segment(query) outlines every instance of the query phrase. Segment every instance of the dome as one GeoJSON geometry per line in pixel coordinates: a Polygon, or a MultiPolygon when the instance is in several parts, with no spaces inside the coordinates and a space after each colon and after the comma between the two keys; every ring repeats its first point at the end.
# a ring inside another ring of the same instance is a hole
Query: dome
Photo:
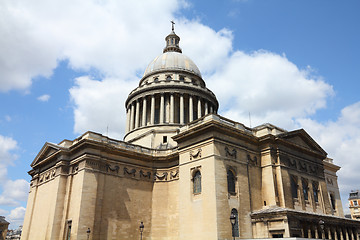
{"type": "Polygon", "coordinates": [[[178,52],[174,52],[170,51],[171,52],[166,52],[162,54],[157,57],[149,64],[144,73],[144,77],[154,72],[162,71],[167,70],[180,70],[189,72],[201,77],[201,74],[198,68],[192,60],[188,57],[178,52]]]}

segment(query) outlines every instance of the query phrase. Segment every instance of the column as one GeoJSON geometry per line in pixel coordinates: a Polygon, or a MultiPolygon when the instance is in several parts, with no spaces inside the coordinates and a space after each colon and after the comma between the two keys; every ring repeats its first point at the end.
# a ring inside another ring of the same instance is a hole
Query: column
{"type": "Polygon", "coordinates": [[[130,125],[130,131],[133,130],[134,126],[134,117],[135,111],[134,106],[134,102],[132,102],[131,105],[131,110],[130,125]]]}
{"type": "Polygon", "coordinates": [[[180,94],[180,124],[184,124],[184,98],[183,94],[180,94]]]}
{"type": "Polygon", "coordinates": [[[328,239],[332,240],[330,239],[332,239],[331,230],[330,226],[329,225],[328,232],[328,239]]]}
{"type": "Polygon", "coordinates": [[[126,133],[130,131],[129,129],[130,127],[130,108],[127,108],[126,115],[126,133]]]}
{"type": "Polygon", "coordinates": [[[315,238],[318,239],[319,239],[319,232],[317,231],[319,231],[318,227],[315,227],[314,231],[315,233],[315,238]]]}
{"type": "Polygon", "coordinates": [[[344,240],[343,236],[343,232],[342,227],[339,228],[340,232],[340,240],[344,240]]]}
{"type": "Polygon", "coordinates": [[[205,114],[206,116],[209,112],[208,106],[208,102],[205,100],[204,106],[205,110],[205,114]]]}
{"type": "Polygon", "coordinates": [[[139,115],[140,109],[140,105],[139,100],[136,100],[136,108],[135,123],[135,128],[138,128],[139,127],[140,113],[139,115]]]}
{"type": "Polygon", "coordinates": [[[145,96],[143,99],[143,106],[142,121],[142,126],[146,126],[147,124],[147,100],[145,96]]]}
{"type": "Polygon", "coordinates": [[[212,104],[210,107],[210,113],[214,113],[212,104]]]}
{"type": "Polygon", "coordinates": [[[164,94],[161,94],[160,103],[160,124],[164,123],[164,94]]]}
{"type": "Polygon", "coordinates": [[[334,236],[335,240],[339,240],[337,234],[337,227],[335,227],[334,230],[334,236]]]}
{"type": "Polygon", "coordinates": [[[198,118],[201,118],[201,111],[202,113],[201,109],[202,111],[201,106],[201,100],[199,96],[198,101],[198,107],[197,105],[198,111],[197,109],[198,114],[198,118]]]}
{"type": "Polygon", "coordinates": [[[312,238],[311,231],[311,226],[308,226],[308,238],[312,238]]]}
{"type": "Polygon", "coordinates": [[[346,240],[349,240],[349,235],[348,230],[349,229],[345,228],[345,232],[346,240]]]}
{"type": "Polygon", "coordinates": [[[192,122],[194,120],[193,115],[193,98],[190,94],[189,97],[189,122],[192,122]]]}
{"type": "Polygon", "coordinates": [[[353,232],[351,228],[349,230],[349,238],[352,240],[354,240],[353,232]]]}
{"type": "Polygon", "coordinates": [[[171,94],[170,97],[170,123],[174,123],[174,112],[175,114],[174,109],[175,109],[174,102],[174,93],[169,93],[171,94]]]}
{"type": "Polygon", "coordinates": [[[154,125],[155,111],[155,97],[156,96],[152,95],[151,100],[151,110],[150,121],[151,125],[154,125]]]}

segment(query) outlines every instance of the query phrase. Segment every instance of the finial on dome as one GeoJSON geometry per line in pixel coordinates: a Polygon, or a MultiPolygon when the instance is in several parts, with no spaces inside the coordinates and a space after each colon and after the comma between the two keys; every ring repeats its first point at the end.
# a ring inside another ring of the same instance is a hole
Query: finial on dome
{"type": "Polygon", "coordinates": [[[174,32],[174,27],[175,23],[172,19],[171,24],[172,22],[172,32],[174,32]]]}
{"type": "Polygon", "coordinates": [[[180,47],[179,46],[180,37],[175,34],[174,29],[175,22],[174,21],[170,21],[172,25],[172,30],[170,34],[165,38],[166,42],[166,46],[163,51],[163,53],[168,52],[177,52],[182,53],[182,51],[180,47]]]}

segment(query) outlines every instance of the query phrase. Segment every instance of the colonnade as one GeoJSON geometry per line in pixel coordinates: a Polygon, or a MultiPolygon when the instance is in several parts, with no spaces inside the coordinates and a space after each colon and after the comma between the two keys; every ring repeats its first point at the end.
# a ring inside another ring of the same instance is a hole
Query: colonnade
{"type": "Polygon", "coordinates": [[[300,237],[307,238],[323,239],[338,240],[358,240],[358,233],[356,228],[349,227],[347,226],[335,225],[325,226],[323,230],[316,224],[306,223],[308,224],[303,225],[302,232],[302,236],[300,237]]]}
{"type": "Polygon", "coordinates": [[[140,127],[149,126],[157,124],[178,124],[182,125],[197,119],[209,113],[216,113],[216,105],[207,99],[189,94],[176,93],[170,92],[165,92],[139,98],[129,104],[127,108],[127,119],[126,130],[129,132],[140,127]]]}

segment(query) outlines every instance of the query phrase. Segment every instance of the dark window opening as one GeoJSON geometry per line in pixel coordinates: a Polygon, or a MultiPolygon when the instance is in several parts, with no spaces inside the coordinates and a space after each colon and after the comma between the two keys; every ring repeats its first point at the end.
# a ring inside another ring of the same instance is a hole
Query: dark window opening
{"type": "Polygon", "coordinates": [[[233,171],[229,169],[227,172],[227,178],[228,188],[228,192],[232,194],[235,194],[236,190],[235,192],[235,176],[233,171]]]}
{"type": "Polygon", "coordinates": [[[283,234],[272,234],[272,238],[283,238],[283,234]]]}
{"type": "Polygon", "coordinates": [[[201,175],[200,171],[196,171],[193,178],[193,192],[194,194],[198,194],[201,193],[201,175]]]}
{"type": "Polygon", "coordinates": [[[235,217],[235,223],[232,229],[232,236],[235,237],[239,237],[239,227],[238,212],[234,207],[231,211],[231,215],[234,215],[235,217]]]}
{"type": "Polygon", "coordinates": [[[302,179],[302,181],[303,195],[305,200],[308,200],[309,196],[308,195],[308,184],[306,180],[304,179],[302,179]]]}
{"type": "Polygon", "coordinates": [[[313,183],[313,190],[314,200],[317,204],[319,200],[318,199],[318,190],[319,192],[318,187],[318,183],[314,182],[313,183]]]}
{"type": "Polygon", "coordinates": [[[336,210],[336,203],[335,199],[334,194],[331,193],[330,195],[330,199],[333,211],[334,210],[336,210]]]}
{"type": "Polygon", "coordinates": [[[298,198],[298,190],[297,177],[293,176],[290,177],[291,181],[291,189],[292,197],[294,198],[298,198]]]}
{"type": "Polygon", "coordinates": [[[264,201],[264,206],[266,206],[266,201],[264,201]]]}
{"type": "Polygon", "coordinates": [[[167,136],[163,136],[163,143],[167,143],[167,136]]]}

